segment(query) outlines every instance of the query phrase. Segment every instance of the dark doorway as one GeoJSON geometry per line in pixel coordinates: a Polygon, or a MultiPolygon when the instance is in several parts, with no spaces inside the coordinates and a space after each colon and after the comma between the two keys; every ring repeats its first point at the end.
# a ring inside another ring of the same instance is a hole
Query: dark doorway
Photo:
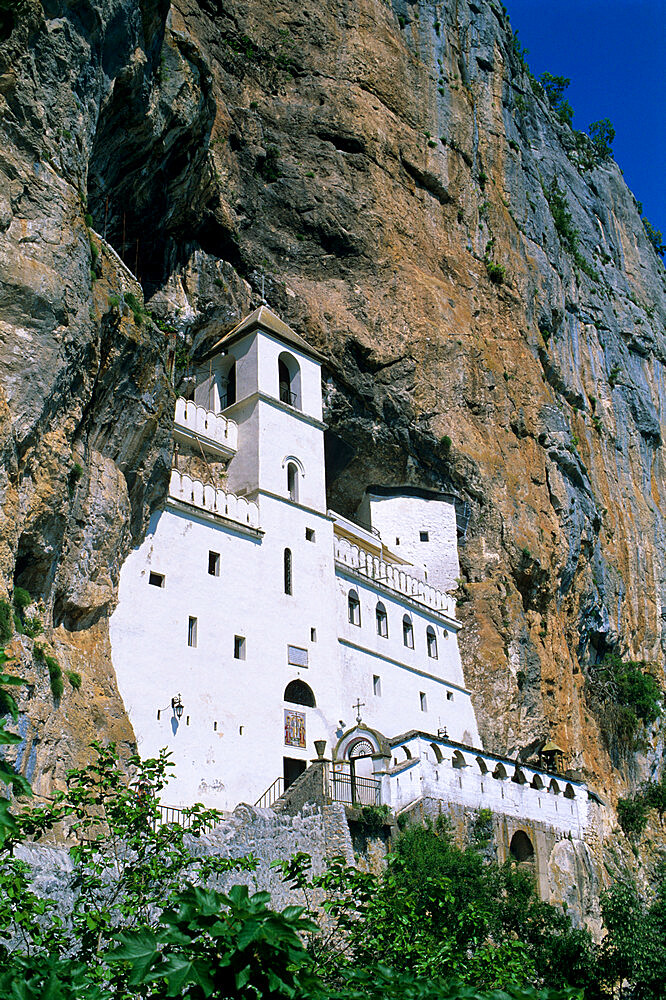
{"type": "Polygon", "coordinates": [[[303,773],[306,768],[306,761],[292,758],[284,757],[283,762],[284,784],[285,790],[303,773]]]}

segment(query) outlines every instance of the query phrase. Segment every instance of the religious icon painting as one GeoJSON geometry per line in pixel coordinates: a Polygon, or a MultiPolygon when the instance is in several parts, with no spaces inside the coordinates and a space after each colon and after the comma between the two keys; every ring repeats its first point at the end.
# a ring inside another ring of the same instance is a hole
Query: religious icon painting
{"type": "Polygon", "coordinates": [[[306,722],[305,713],[285,709],[284,713],[285,719],[284,723],[285,733],[285,745],[306,748],[306,722]]]}

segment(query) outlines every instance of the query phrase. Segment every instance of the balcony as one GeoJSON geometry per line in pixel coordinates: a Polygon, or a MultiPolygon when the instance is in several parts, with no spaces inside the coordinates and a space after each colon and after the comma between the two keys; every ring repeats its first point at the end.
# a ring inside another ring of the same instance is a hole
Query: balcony
{"type": "Polygon", "coordinates": [[[175,412],[174,437],[179,442],[190,444],[194,441],[199,442],[205,451],[220,458],[228,459],[236,455],[238,440],[238,427],[235,422],[204,407],[182,397],[177,398],[175,412]]]}
{"type": "Polygon", "coordinates": [[[335,537],[335,559],[338,564],[384,587],[451,618],[455,618],[455,601],[451,596],[406,573],[400,566],[386,562],[373,554],[349,542],[346,539],[335,537]]]}
{"type": "Polygon", "coordinates": [[[259,530],[259,510],[257,504],[197,480],[173,470],[171,474],[169,497],[173,499],[235,522],[247,528],[259,530]]]}

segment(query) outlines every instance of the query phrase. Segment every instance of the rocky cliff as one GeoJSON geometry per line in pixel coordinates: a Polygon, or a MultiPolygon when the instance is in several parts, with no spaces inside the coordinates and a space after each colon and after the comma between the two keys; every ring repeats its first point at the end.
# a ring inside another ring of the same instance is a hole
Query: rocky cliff
{"type": "Polygon", "coordinates": [[[526,70],[503,9],[484,0],[429,2],[246,0],[14,0],[0,22],[0,373],[2,420],[2,582],[28,588],[46,625],[45,638],[66,666],[83,674],[81,691],[67,689],[56,706],[27,638],[14,642],[34,687],[26,698],[30,772],[44,789],[80,756],[93,733],[132,741],[109,661],[107,626],[120,566],[167,489],[173,395],[166,373],[170,329],[196,351],[265,297],[273,308],[331,359],[327,379],[331,505],[352,513],[367,483],[407,483],[455,490],[469,519],[460,546],[464,662],[487,748],[507,752],[547,733],[565,748],[569,762],[612,799],[635,776],[655,767],[654,750],[634,767],[610,758],[585,691],[590,665],[608,649],[663,663],[666,580],[663,434],[666,278],[619,168],[558,118],[526,70]]]}

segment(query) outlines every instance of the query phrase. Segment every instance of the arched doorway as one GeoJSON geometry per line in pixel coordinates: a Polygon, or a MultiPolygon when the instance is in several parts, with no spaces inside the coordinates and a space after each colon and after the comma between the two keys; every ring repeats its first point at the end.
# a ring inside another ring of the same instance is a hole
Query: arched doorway
{"type": "Polygon", "coordinates": [[[513,835],[510,844],[509,850],[511,857],[519,863],[529,862],[533,860],[535,854],[533,845],[528,835],[522,830],[517,830],[513,835]]]}

